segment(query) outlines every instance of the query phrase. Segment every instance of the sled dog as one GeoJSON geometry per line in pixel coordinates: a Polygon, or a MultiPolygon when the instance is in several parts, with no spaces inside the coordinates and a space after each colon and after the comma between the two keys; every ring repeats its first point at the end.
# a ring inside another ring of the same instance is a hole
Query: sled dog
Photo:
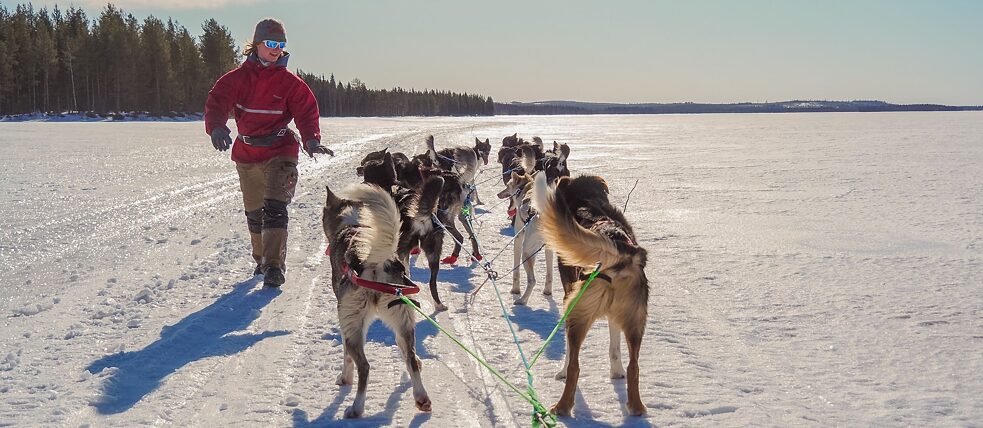
{"type": "MultiPolygon", "coordinates": [[[[511,205],[517,207],[513,228],[515,230],[513,266],[517,267],[522,264],[526,273],[527,284],[525,291],[513,304],[520,305],[526,305],[536,283],[535,273],[536,251],[543,250],[546,263],[546,272],[545,276],[543,294],[552,295],[553,269],[553,250],[544,244],[539,228],[540,221],[532,202],[534,179],[532,175],[513,172],[505,190],[496,195],[501,199],[511,198],[511,205]]],[[[513,270],[511,294],[520,294],[520,276],[519,269],[513,270]]]]}
{"type": "Polygon", "coordinates": [[[415,353],[415,327],[414,310],[402,303],[396,296],[355,285],[356,276],[374,282],[414,286],[405,274],[405,268],[395,255],[401,221],[399,212],[393,199],[385,190],[371,184],[359,184],[349,187],[340,197],[327,188],[327,200],[323,211],[322,224],[331,249],[332,288],[337,298],[337,309],[344,350],[343,368],[336,381],[340,386],[353,384],[354,370],[358,372],[357,392],[353,403],[345,412],[345,418],[357,418],[363,415],[369,366],[364,350],[367,329],[374,318],[380,318],[393,331],[411,379],[415,404],[420,411],[431,411],[431,403],[421,378],[421,364],[415,353]]]}
{"type": "Polygon", "coordinates": [[[547,244],[557,252],[561,261],[571,269],[573,275],[561,276],[565,294],[565,304],[569,305],[596,264],[600,262],[600,273],[589,286],[566,320],[567,350],[565,369],[557,378],[567,378],[562,395],[552,409],[557,415],[566,416],[572,412],[580,370],[579,354],[588,331],[596,319],[606,316],[609,322],[611,378],[619,378],[625,375],[620,356],[620,334],[624,333],[628,345],[629,359],[627,374],[627,409],[632,416],[644,414],[646,409],[640,398],[639,387],[639,355],[647,319],[648,283],[644,270],[647,260],[647,251],[639,246],[634,233],[621,211],[609,204],[607,184],[598,176],[561,177],[553,191],[549,189],[545,174],[539,174],[535,180],[535,202],[540,214],[540,228],[547,244]]]}

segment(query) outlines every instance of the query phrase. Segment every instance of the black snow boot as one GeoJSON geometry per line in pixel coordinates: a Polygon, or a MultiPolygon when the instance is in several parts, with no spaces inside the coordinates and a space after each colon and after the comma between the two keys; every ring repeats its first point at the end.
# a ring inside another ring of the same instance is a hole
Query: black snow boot
{"type": "Polygon", "coordinates": [[[274,288],[279,287],[285,283],[285,277],[283,272],[280,268],[276,267],[267,267],[264,277],[264,286],[274,288]]]}

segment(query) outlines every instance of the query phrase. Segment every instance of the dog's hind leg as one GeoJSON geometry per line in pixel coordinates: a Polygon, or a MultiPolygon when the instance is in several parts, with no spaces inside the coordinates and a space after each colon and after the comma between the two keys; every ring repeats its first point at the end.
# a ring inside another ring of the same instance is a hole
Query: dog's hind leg
{"type": "Polygon", "coordinates": [[[451,255],[441,260],[442,263],[449,264],[455,264],[458,258],[461,250],[461,242],[463,242],[463,236],[457,228],[455,224],[455,217],[451,216],[448,216],[447,221],[444,222],[447,232],[453,236],[454,240],[454,247],[451,255]]]}
{"type": "MultiPolygon", "coordinates": [[[[551,408],[551,412],[559,416],[570,416],[574,403],[576,390],[580,372],[579,356],[580,350],[589,329],[593,321],[582,318],[576,319],[572,316],[566,322],[567,334],[568,357],[566,363],[567,367],[565,384],[563,392],[560,398],[555,405],[551,408]]],[[[583,316],[589,316],[586,312],[583,316]]]]}
{"type": "Polygon", "coordinates": [[[347,353],[351,356],[357,369],[358,375],[357,392],[353,404],[345,412],[345,418],[356,418],[361,417],[364,412],[364,406],[370,366],[364,353],[365,340],[363,335],[355,339],[347,340],[345,344],[347,353]]]}
{"type": "Polygon", "coordinates": [[[533,239],[524,239],[522,247],[522,255],[523,265],[526,275],[527,283],[525,291],[520,299],[515,303],[521,305],[526,304],[536,284],[535,271],[535,260],[536,262],[535,252],[539,248],[530,248],[530,245],[536,245],[533,239]]]}
{"type": "MultiPolygon", "coordinates": [[[[475,259],[479,261],[482,259],[480,252],[477,239],[474,231],[472,225],[467,216],[462,213],[459,217],[461,221],[463,226],[468,234],[471,243],[472,249],[472,253],[475,259]]],[[[470,265],[470,259],[469,262],[470,265]]]]}
{"type": "Polygon", "coordinates": [[[340,372],[336,379],[336,385],[342,386],[345,385],[351,385],[354,380],[354,363],[351,356],[350,356],[345,348],[346,339],[342,335],[342,345],[344,350],[343,365],[341,373],[340,372]]]}
{"type": "Polygon", "coordinates": [[[355,296],[348,296],[352,298],[339,306],[339,316],[340,328],[342,332],[346,362],[350,357],[358,373],[357,391],[353,404],[345,412],[345,418],[360,418],[364,412],[364,407],[369,368],[369,364],[364,352],[365,339],[369,323],[373,316],[363,299],[359,299],[355,296]]]}
{"type": "Polygon", "coordinates": [[[553,272],[553,267],[554,253],[547,245],[544,249],[544,255],[546,268],[544,282],[544,287],[543,294],[548,296],[552,294],[553,272]]]}
{"type": "Polygon", "coordinates": [[[608,323],[610,339],[609,346],[610,370],[610,377],[613,379],[621,379],[625,377],[625,370],[622,363],[621,356],[621,328],[617,326],[615,322],[609,317],[608,323]]]}
{"type": "Polygon", "coordinates": [[[440,265],[440,258],[443,242],[443,234],[436,232],[427,236],[422,242],[422,248],[427,258],[430,271],[429,284],[430,292],[434,302],[435,310],[439,312],[448,310],[447,306],[441,303],[438,293],[437,284],[437,277],[440,265]]]}
{"type": "Polygon", "coordinates": [[[627,406],[629,413],[633,416],[640,416],[646,413],[646,408],[640,399],[639,384],[639,360],[641,343],[644,331],[644,324],[626,329],[626,339],[628,346],[630,360],[627,373],[627,395],[628,393],[627,406]]]}
{"type": "Polygon", "coordinates": [[[516,234],[513,243],[514,252],[513,263],[513,269],[511,294],[520,294],[520,288],[519,284],[520,278],[520,272],[519,268],[522,258],[522,244],[524,239],[525,231],[523,231],[516,234]]]}
{"type": "Polygon", "coordinates": [[[399,306],[387,310],[383,308],[383,313],[380,317],[395,333],[397,344],[401,351],[412,383],[415,403],[418,409],[427,412],[431,411],[431,402],[422,381],[421,370],[421,363],[415,353],[415,322],[409,307],[399,306]]]}

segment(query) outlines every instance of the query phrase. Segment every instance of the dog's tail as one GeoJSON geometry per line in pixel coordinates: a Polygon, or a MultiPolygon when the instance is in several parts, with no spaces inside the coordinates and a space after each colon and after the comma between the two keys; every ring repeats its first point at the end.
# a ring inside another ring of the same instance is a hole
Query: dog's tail
{"type": "MultiPolygon", "coordinates": [[[[599,262],[606,267],[617,265],[625,258],[611,239],[580,226],[573,216],[562,193],[548,187],[545,174],[537,174],[534,187],[534,199],[536,207],[540,215],[540,229],[547,243],[554,249],[565,262],[571,265],[587,268],[592,268],[599,262]]],[[[557,185],[558,187],[564,184],[562,179],[557,185]]]]}
{"type": "Polygon", "coordinates": [[[366,184],[354,185],[348,189],[347,199],[357,201],[361,204],[358,222],[361,227],[355,239],[359,244],[360,256],[366,265],[383,262],[391,258],[396,251],[398,242],[401,223],[398,209],[392,197],[384,190],[376,185],[366,184]]]}
{"type": "Polygon", "coordinates": [[[419,233],[427,233],[432,229],[433,225],[432,215],[437,211],[444,182],[443,177],[438,176],[434,176],[427,179],[417,193],[415,197],[414,205],[408,212],[412,220],[412,226],[419,233]]]}
{"type": "Polygon", "coordinates": [[[435,176],[427,179],[419,191],[419,196],[413,216],[415,218],[429,217],[436,211],[444,181],[443,177],[439,176],[435,176]]]}
{"type": "Polygon", "coordinates": [[[426,139],[427,150],[427,154],[429,157],[433,165],[435,166],[439,165],[435,148],[434,138],[433,135],[428,135],[426,139]]]}
{"type": "Polygon", "coordinates": [[[521,147],[518,154],[520,163],[526,174],[530,174],[534,173],[536,169],[536,154],[535,149],[531,146],[526,145],[521,147]]]}

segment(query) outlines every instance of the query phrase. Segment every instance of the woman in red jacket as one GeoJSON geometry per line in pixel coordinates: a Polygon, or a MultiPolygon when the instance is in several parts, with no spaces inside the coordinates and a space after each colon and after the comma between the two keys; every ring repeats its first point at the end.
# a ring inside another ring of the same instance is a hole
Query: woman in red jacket
{"type": "Polygon", "coordinates": [[[243,53],[247,58],[241,66],[223,75],[210,91],[205,108],[205,130],[216,150],[225,151],[232,147],[232,159],[236,164],[252,246],[252,255],[257,264],[254,274],[264,274],[264,286],[278,287],[284,283],[285,260],[288,218],[287,207],[294,195],[298,177],[297,164],[301,140],[305,153],[312,157],[317,153],[333,155],[332,151],[320,143],[319,112],[316,99],[306,83],[287,69],[286,34],[281,21],[269,17],[257,23],[252,42],[247,44],[243,53]],[[233,145],[227,122],[231,112],[234,117],[239,134],[233,145]],[[286,127],[291,120],[295,121],[298,132],[286,127]]]}

